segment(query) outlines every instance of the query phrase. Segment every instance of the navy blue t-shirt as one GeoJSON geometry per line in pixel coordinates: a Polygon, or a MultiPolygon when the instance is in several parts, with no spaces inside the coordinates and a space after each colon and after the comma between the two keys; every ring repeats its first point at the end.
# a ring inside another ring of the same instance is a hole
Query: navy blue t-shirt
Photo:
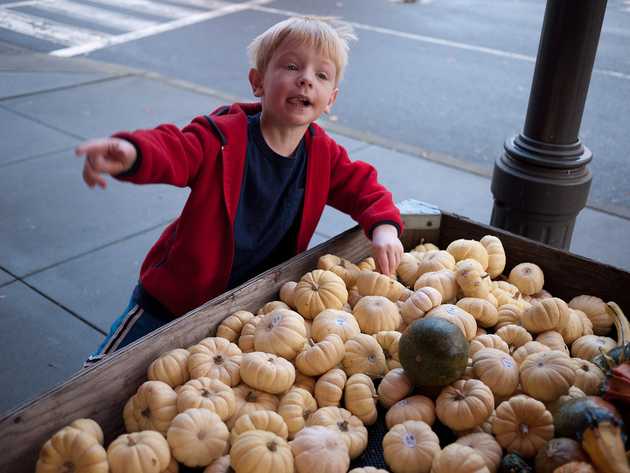
{"type": "Polygon", "coordinates": [[[297,234],[303,202],[306,177],[307,154],[303,138],[291,157],[284,157],[273,151],[264,140],[260,126],[260,114],[248,116],[248,140],[243,179],[234,227],[235,247],[234,261],[228,284],[228,289],[232,288],[295,255],[297,234]]]}

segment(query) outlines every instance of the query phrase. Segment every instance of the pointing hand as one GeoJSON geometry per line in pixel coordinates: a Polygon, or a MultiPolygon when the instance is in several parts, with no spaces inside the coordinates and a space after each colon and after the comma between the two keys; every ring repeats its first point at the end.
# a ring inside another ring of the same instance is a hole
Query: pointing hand
{"type": "Polygon", "coordinates": [[[94,188],[97,185],[104,189],[107,184],[102,175],[107,174],[113,176],[129,170],[133,165],[137,158],[137,153],[134,146],[127,141],[116,138],[103,138],[90,140],[82,143],[75,149],[75,154],[79,157],[85,157],[83,172],[83,179],[90,188],[94,188]]]}

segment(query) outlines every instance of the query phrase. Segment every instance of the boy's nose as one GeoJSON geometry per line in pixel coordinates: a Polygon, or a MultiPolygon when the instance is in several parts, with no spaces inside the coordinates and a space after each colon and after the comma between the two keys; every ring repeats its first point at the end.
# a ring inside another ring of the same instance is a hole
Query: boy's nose
{"type": "Polygon", "coordinates": [[[303,75],[299,78],[298,82],[300,86],[312,87],[313,83],[313,82],[309,76],[307,75],[303,75]]]}

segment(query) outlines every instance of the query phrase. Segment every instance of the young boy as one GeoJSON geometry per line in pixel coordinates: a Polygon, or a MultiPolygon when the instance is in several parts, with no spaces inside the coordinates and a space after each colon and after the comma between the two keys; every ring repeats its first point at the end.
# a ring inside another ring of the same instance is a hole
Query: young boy
{"type": "Polygon", "coordinates": [[[82,177],[89,187],[107,187],[103,173],[134,184],[163,183],[190,187],[191,191],[180,217],[168,226],[146,256],[128,308],[114,323],[109,334],[90,360],[98,360],[104,354],[116,350],[225,291],[306,249],[326,204],[345,212],[360,224],[372,243],[373,254],[379,270],[387,275],[395,272],[403,251],[399,238],[402,222],[390,192],[378,183],[375,169],[367,163],[350,161],[345,150],[314,123],[322,113],[328,113],[335,101],[347,58],[348,40],[355,38],[351,31],[318,18],[300,17],[282,21],[260,35],[249,46],[252,67],[249,73],[249,82],[260,103],[221,107],[210,115],[197,117],[182,130],[168,124],[153,129],[119,133],[110,138],[91,140],[77,146],[76,155],[86,157],[82,177]]]}

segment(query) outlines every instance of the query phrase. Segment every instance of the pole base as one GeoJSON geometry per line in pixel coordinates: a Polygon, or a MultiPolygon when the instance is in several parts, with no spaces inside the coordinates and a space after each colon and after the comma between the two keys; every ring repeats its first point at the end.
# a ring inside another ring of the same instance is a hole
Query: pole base
{"type": "Polygon", "coordinates": [[[577,215],[586,205],[592,179],[592,176],[586,164],[591,160],[591,152],[579,143],[567,147],[562,151],[565,159],[558,159],[558,148],[551,149],[541,142],[539,147],[531,140],[519,136],[505,142],[505,153],[496,160],[492,180],[491,189],[495,200],[490,223],[495,226],[562,249],[569,249],[575,222],[577,215]],[[527,143],[526,147],[521,144],[527,143]]]}

